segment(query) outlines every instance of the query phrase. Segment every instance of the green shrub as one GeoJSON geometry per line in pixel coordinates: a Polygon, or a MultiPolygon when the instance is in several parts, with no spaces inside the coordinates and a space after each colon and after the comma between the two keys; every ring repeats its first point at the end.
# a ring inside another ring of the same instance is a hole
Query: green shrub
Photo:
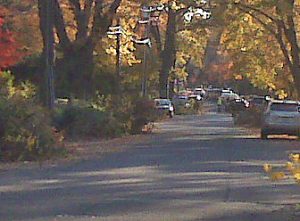
{"type": "Polygon", "coordinates": [[[95,137],[93,138],[106,137],[104,138],[115,137],[121,135],[123,131],[121,125],[109,112],[103,111],[90,107],[68,106],[57,109],[54,118],[54,123],[56,127],[59,131],[62,131],[65,136],[71,138],[88,138],[95,137]]]}
{"type": "Polygon", "coordinates": [[[55,148],[58,142],[54,129],[50,125],[50,119],[49,115],[45,109],[35,103],[34,94],[34,87],[28,83],[24,83],[17,87],[13,85],[13,78],[9,73],[5,73],[0,76],[1,85],[0,104],[0,123],[1,121],[0,140],[1,144],[0,149],[0,160],[37,160],[43,158],[47,158],[54,154],[59,149],[55,148]]]}
{"type": "Polygon", "coordinates": [[[154,101],[146,98],[142,98],[137,96],[122,94],[122,96],[118,95],[113,96],[109,96],[104,100],[102,95],[98,98],[100,102],[96,102],[102,105],[97,105],[98,109],[103,110],[109,111],[113,117],[117,122],[117,124],[124,133],[136,134],[142,132],[142,129],[148,122],[156,120],[158,116],[156,113],[154,106],[154,101]]]}
{"type": "Polygon", "coordinates": [[[105,97],[99,94],[98,93],[89,105],[65,105],[56,109],[54,116],[54,126],[68,138],[74,139],[75,138],[107,138],[118,137],[124,134],[134,134],[141,133],[144,126],[149,122],[155,120],[155,110],[153,101],[147,99],[128,96],[109,96],[105,97]]]}

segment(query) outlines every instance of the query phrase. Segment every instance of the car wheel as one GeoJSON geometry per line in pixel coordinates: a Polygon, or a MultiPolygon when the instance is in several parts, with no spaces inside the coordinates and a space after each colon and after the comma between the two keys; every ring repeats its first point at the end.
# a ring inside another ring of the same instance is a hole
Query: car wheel
{"type": "Polygon", "coordinates": [[[261,133],[261,139],[265,139],[264,140],[268,139],[268,133],[265,132],[267,131],[262,130],[261,133]]]}

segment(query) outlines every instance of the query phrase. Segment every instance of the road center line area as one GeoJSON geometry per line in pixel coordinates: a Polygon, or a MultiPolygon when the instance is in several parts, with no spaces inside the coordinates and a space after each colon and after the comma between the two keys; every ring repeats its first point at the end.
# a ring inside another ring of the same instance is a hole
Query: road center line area
{"type": "Polygon", "coordinates": [[[17,220],[66,221],[97,220],[114,221],[124,220],[149,221],[159,220],[182,221],[275,221],[300,220],[299,216],[291,210],[291,205],[300,202],[299,186],[295,185],[293,180],[287,179],[276,182],[269,181],[262,169],[264,163],[279,164],[284,164],[289,153],[299,148],[300,144],[298,140],[277,139],[260,140],[258,133],[254,130],[239,128],[234,126],[232,118],[229,114],[210,112],[200,115],[189,115],[175,116],[172,120],[156,123],[156,129],[145,141],[134,144],[123,152],[113,153],[100,157],[95,156],[91,158],[66,164],[49,167],[10,169],[0,172],[0,220],[7,221],[17,220]]]}

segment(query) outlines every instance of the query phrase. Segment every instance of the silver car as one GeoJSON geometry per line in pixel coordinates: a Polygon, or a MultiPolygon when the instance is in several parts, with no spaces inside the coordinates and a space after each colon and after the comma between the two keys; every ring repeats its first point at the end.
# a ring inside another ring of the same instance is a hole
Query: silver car
{"type": "Polygon", "coordinates": [[[263,123],[261,130],[261,139],[267,139],[268,135],[275,134],[283,134],[300,136],[300,103],[296,101],[278,100],[274,100],[269,103],[267,108],[264,114],[263,123]]]}
{"type": "Polygon", "coordinates": [[[174,115],[174,107],[172,103],[169,99],[155,99],[155,106],[158,111],[163,113],[167,113],[171,119],[174,115]]]}

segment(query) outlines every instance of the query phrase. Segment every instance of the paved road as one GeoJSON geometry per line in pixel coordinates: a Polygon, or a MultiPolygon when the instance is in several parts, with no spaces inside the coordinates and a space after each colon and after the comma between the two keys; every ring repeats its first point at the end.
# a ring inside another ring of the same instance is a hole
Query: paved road
{"type": "Polygon", "coordinates": [[[111,154],[102,158],[97,158],[64,165],[42,168],[13,169],[0,172],[0,221],[20,220],[67,221],[95,220],[116,221],[121,220],[152,221],[156,220],[185,221],[210,221],[269,221],[300,220],[299,217],[279,217],[275,211],[281,209],[290,204],[300,202],[299,186],[294,186],[290,180],[274,183],[270,182],[264,175],[262,171],[262,166],[265,162],[276,163],[282,163],[286,160],[289,153],[297,150],[300,146],[300,142],[296,140],[279,139],[263,140],[258,139],[256,135],[244,129],[235,128],[230,117],[224,114],[209,113],[203,116],[177,116],[172,120],[157,125],[157,132],[144,142],[137,144],[125,152],[111,154]]]}

